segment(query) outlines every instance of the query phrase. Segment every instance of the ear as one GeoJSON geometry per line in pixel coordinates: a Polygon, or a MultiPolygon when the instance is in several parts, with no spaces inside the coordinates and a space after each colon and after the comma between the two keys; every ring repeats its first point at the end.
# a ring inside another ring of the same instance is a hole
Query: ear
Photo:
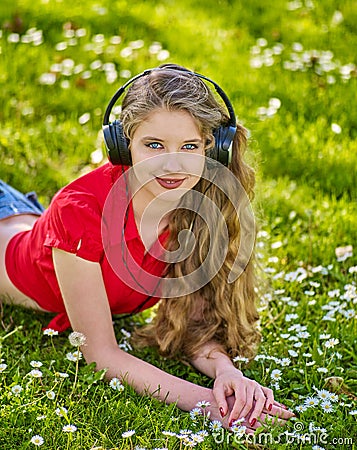
{"type": "Polygon", "coordinates": [[[215,140],[214,135],[212,132],[204,135],[204,144],[205,150],[209,150],[213,148],[215,144],[215,140]]]}

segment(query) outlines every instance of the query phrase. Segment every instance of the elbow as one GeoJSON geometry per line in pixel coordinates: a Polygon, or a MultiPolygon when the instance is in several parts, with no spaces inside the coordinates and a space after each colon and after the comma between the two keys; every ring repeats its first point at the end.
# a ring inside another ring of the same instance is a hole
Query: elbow
{"type": "Polygon", "coordinates": [[[97,346],[91,346],[84,346],[81,349],[84,359],[88,365],[95,363],[95,370],[97,371],[110,368],[111,364],[114,360],[117,360],[120,353],[120,349],[116,346],[112,346],[102,347],[98,348],[97,346]]]}

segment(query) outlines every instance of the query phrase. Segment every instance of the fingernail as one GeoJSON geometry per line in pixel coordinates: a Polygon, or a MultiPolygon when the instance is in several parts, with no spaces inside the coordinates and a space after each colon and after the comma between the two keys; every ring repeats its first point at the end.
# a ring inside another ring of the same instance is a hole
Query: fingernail
{"type": "Polygon", "coordinates": [[[219,410],[221,417],[223,418],[225,414],[224,413],[223,407],[220,407],[219,410]]]}
{"type": "Polygon", "coordinates": [[[256,422],[256,418],[254,418],[250,421],[250,425],[253,427],[254,426],[256,422]]]}
{"type": "Polygon", "coordinates": [[[236,419],[232,419],[229,423],[229,427],[233,427],[232,426],[236,419]]]}
{"type": "Polygon", "coordinates": [[[270,404],[268,408],[268,411],[271,411],[272,410],[272,406],[274,405],[270,404]]]}

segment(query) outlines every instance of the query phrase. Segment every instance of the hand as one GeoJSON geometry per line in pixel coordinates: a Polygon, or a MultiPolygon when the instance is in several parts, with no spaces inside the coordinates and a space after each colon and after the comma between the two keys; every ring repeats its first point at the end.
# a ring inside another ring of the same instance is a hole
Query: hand
{"type": "MultiPolygon", "coordinates": [[[[274,400],[274,404],[270,412],[264,408],[262,412],[252,427],[248,420],[246,419],[239,424],[246,426],[246,434],[254,434],[255,430],[266,423],[268,419],[271,425],[275,425],[284,426],[287,420],[292,417],[296,415],[288,410],[286,406],[274,400]]],[[[227,398],[228,405],[231,411],[233,407],[235,402],[235,398],[236,397],[232,396],[227,398]]]]}
{"type": "Polygon", "coordinates": [[[273,390],[262,386],[255,381],[243,376],[242,372],[233,367],[228,369],[226,368],[217,374],[213,389],[213,394],[218,406],[221,416],[226,418],[229,427],[236,420],[243,417],[245,418],[244,425],[253,429],[260,427],[260,422],[264,422],[267,416],[277,417],[279,419],[283,419],[283,423],[288,419],[295,415],[286,409],[280,404],[274,400],[273,390]]]}

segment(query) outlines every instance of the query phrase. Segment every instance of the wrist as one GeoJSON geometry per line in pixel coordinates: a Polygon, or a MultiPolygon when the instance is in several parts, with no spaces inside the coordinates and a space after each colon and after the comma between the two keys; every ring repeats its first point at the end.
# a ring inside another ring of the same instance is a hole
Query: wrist
{"type": "Polygon", "coordinates": [[[231,360],[226,354],[221,353],[215,356],[215,378],[227,372],[233,370],[242,373],[236,368],[231,360]]]}
{"type": "Polygon", "coordinates": [[[209,402],[211,406],[214,401],[213,393],[212,389],[194,384],[192,383],[186,382],[185,390],[184,394],[178,397],[176,403],[177,407],[184,411],[189,412],[194,408],[195,408],[198,403],[204,401],[209,402]]]}

